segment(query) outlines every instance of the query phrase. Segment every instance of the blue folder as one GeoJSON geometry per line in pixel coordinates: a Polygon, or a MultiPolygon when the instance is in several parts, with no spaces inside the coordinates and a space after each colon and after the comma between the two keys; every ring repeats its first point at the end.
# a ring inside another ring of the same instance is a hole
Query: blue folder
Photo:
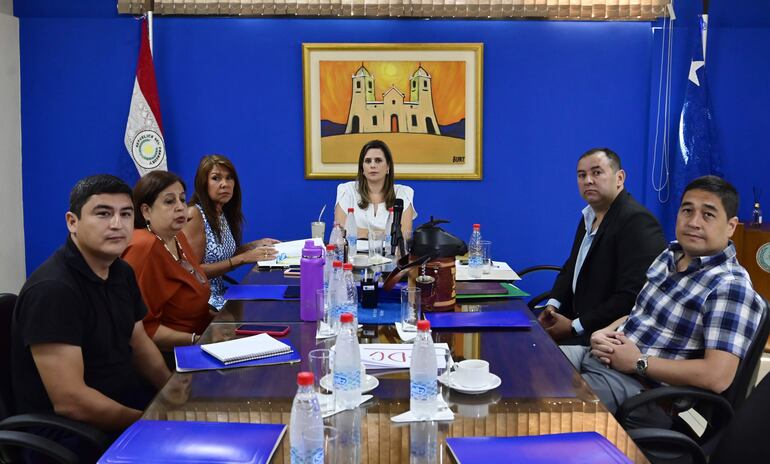
{"type": "Polygon", "coordinates": [[[430,321],[431,329],[435,330],[499,328],[530,329],[533,323],[523,311],[514,309],[512,310],[469,312],[462,312],[424,313],[426,319],[430,321]]]}
{"type": "Polygon", "coordinates": [[[595,432],[575,432],[558,434],[512,437],[469,437],[447,438],[446,442],[450,452],[458,464],[504,464],[516,463],[527,464],[632,464],[631,460],[603,436],[595,432]]]}
{"type": "Polygon", "coordinates": [[[220,463],[255,464],[268,463],[277,448],[286,429],[285,424],[265,424],[139,420],[132,425],[116,440],[99,460],[97,464],[125,464],[142,463],[146,464],[179,463],[191,464],[220,463]]]}
{"type": "Polygon", "coordinates": [[[225,291],[224,298],[228,300],[296,300],[299,298],[288,298],[284,295],[289,285],[232,285],[225,291]]]}
{"type": "Polygon", "coordinates": [[[383,325],[392,324],[401,320],[401,305],[399,301],[379,301],[377,308],[364,308],[359,305],[358,310],[358,322],[362,324],[383,325]]]}
{"type": "Polygon", "coordinates": [[[228,364],[226,365],[202,350],[200,345],[182,346],[175,347],[174,351],[176,363],[176,370],[179,372],[186,372],[206,370],[228,369],[235,368],[278,364],[300,362],[301,356],[294,346],[287,340],[280,340],[284,343],[292,347],[292,352],[290,353],[228,364]]]}

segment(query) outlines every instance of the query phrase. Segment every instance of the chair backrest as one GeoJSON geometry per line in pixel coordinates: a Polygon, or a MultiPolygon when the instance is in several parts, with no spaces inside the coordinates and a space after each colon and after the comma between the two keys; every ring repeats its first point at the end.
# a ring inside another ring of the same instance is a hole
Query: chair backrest
{"type": "Polygon", "coordinates": [[[764,426],[770,416],[770,375],[766,375],[744,402],[727,428],[709,462],[710,464],[755,463],[765,463],[770,462],[770,442],[767,438],[767,430],[764,426]]]}
{"type": "Polygon", "coordinates": [[[746,398],[752,390],[754,384],[755,384],[761,357],[770,332],[770,317],[767,316],[770,309],[767,301],[763,299],[764,307],[760,319],[756,334],[750,345],[745,357],[741,361],[738,366],[734,380],[728,390],[723,393],[725,397],[736,411],[742,405],[746,398]]]}
{"type": "Polygon", "coordinates": [[[11,339],[12,333],[11,329],[12,315],[17,298],[16,294],[6,293],[0,294],[0,419],[12,414],[13,410],[13,399],[11,379],[12,366],[11,365],[11,339]]]}

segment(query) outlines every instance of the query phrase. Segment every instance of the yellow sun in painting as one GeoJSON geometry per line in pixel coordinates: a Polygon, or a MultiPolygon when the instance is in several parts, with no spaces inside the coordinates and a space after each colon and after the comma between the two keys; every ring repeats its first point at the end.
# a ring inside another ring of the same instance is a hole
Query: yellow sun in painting
{"type": "Polygon", "coordinates": [[[405,94],[405,100],[409,102],[409,78],[421,65],[431,76],[432,93],[435,113],[440,125],[448,125],[465,118],[465,62],[461,61],[422,62],[408,61],[320,61],[319,66],[321,99],[321,119],[343,124],[347,123],[352,93],[352,77],[362,65],[373,75],[375,84],[375,98],[380,101],[383,93],[393,85],[405,94]]]}

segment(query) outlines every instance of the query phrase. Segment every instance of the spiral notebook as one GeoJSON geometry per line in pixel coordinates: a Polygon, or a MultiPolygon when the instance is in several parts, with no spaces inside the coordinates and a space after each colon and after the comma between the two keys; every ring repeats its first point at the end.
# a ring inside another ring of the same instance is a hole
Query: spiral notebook
{"type": "Polygon", "coordinates": [[[267,334],[263,333],[257,335],[235,339],[223,342],[201,345],[202,350],[226,365],[249,360],[259,359],[292,352],[292,347],[276,339],[267,334]]]}

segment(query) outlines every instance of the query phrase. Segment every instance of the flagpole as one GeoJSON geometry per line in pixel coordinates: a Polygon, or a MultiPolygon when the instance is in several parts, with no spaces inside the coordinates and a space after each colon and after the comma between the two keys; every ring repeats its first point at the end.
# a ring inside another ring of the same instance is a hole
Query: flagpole
{"type": "Polygon", "coordinates": [[[154,4],[154,0],[145,0],[144,9],[147,16],[148,23],[148,27],[149,43],[151,54],[153,51],[153,18],[154,4]]]}
{"type": "Polygon", "coordinates": [[[701,23],[700,25],[701,29],[702,49],[703,55],[704,65],[705,67],[706,57],[707,40],[708,24],[708,14],[704,13],[701,17],[701,23]]]}

